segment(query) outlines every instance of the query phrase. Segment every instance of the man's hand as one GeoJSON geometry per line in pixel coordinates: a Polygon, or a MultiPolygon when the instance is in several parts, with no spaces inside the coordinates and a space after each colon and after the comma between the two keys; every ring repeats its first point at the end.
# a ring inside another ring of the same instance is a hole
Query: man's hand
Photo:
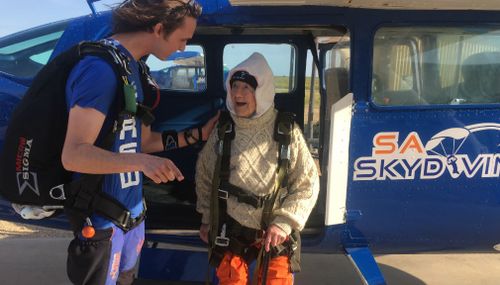
{"type": "Polygon", "coordinates": [[[202,128],[202,141],[207,141],[210,134],[215,126],[215,125],[218,120],[220,115],[220,111],[219,110],[215,116],[214,116],[209,120],[206,123],[202,128]]]}
{"type": "Polygon", "coordinates": [[[201,224],[200,228],[199,233],[200,238],[206,243],[208,243],[208,239],[209,225],[207,224],[201,224]]]}
{"type": "Polygon", "coordinates": [[[264,243],[265,248],[266,252],[270,251],[271,246],[276,246],[281,244],[287,239],[287,235],[286,234],[282,229],[275,225],[270,225],[272,226],[269,226],[266,232],[264,243]]]}
{"type": "Polygon", "coordinates": [[[176,180],[181,181],[185,178],[180,171],[172,161],[168,159],[152,155],[144,154],[143,158],[144,160],[142,163],[142,172],[153,181],[158,184],[176,180]]]}

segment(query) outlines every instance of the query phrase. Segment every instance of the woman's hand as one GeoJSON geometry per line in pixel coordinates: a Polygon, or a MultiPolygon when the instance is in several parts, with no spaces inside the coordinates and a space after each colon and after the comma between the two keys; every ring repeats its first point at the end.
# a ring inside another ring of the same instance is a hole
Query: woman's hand
{"type": "Polygon", "coordinates": [[[206,243],[208,243],[208,239],[209,225],[207,224],[201,224],[200,228],[199,233],[200,238],[206,243]]]}
{"type": "Polygon", "coordinates": [[[270,251],[271,246],[276,246],[282,244],[287,238],[287,234],[282,229],[275,225],[270,225],[272,226],[269,226],[266,232],[264,243],[265,248],[266,252],[270,251]]]}

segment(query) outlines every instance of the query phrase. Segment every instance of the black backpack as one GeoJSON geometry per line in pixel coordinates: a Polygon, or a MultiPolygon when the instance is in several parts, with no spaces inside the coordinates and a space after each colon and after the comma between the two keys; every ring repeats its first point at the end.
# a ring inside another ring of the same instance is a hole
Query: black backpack
{"type": "MultiPolygon", "coordinates": [[[[25,95],[15,109],[9,122],[0,159],[0,194],[9,201],[17,204],[41,206],[45,209],[70,208],[85,217],[95,212],[123,224],[128,212],[121,204],[103,195],[100,189],[103,175],[84,175],[79,179],[72,181],[73,173],[65,170],[61,161],[61,154],[65,138],[68,118],[65,90],[67,80],[71,70],[86,55],[97,56],[107,61],[113,68],[117,76],[118,84],[114,107],[109,113],[118,119],[120,113],[125,112],[124,93],[122,88],[125,77],[130,74],[127,58],[115,47],[100,40],[100,42],[82,42],[56,57],[39,72],[25,95]],[[88,202],[82,203],[82,199],[77,197],[83,188],[90,197],[88,202]]],[[[145,97],[145,105],[155,100],[149,94],[153,93],[149,84],[152,80],[145,64],[141,64],[141,79],[145,97]]],[[[144,123],[150,124],[154,118],[150,112],[150,108],[138,104],[137,112],[133,115],[140,116],[144,123]]],[[[114,141],[114,133],[119,130],[110,128],[104,131],[105,136],[100,146],[109,150],[114,141]]],[[[113,125],[121,127],[121,123],[113,125]]]]}

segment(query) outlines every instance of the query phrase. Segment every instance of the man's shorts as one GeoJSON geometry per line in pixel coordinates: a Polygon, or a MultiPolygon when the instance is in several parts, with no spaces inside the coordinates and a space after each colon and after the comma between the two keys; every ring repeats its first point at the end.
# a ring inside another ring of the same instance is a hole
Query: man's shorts
{"type": "Polygon", "coordinates": [[[125,234],[122,230],[114,225],[110,228],[100,230],[96,230],[95,236],[90,239],[83,238],[80,233],[75,234],[75,238],[71,242],[68,248],[67,271],[68,276],[72,283],[77,284],[103,284],[110,285],[115,284],[119,278],[121,284],[131,284],[133,281],[135,268],[144,240],[144,222],[143,222],[125,234]]]}

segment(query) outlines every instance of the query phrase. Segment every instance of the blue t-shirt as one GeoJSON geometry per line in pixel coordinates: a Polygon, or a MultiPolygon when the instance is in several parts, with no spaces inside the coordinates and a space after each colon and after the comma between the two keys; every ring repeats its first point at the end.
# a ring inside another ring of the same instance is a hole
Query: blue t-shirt
{"type": "MultiPolygon", "coordinates": [[[[98,57],[92,56],[86,56],[73,68],[69,76],[66,87],[66,98],[68,111],[76,105],[83,108],[92,108],[106,115],[113,113],[114,103],[117,88],[123,88],[123,83],[117,81],[117,77],[113,69],[108,62],[98,57]]],[[[105,175],[102,187],[104,192],[117,200],[130,210],[132,218],[139,216],[143,209],[142,198],[142,172],[136,171],[134,172],[105,175]]],[[[117,133],[112,151],[123,153],[139,153],[141,149],[141,120],[130,115],[123,122],[121,131],[117,133]]],[[[129,57],[132,74],[128,76],[129,83],[135,87],[137,102],[143,102],[143,93],[139,73],[138,64],[126,49],[116,41],[110,41],[118,47],[123,53],[129,57]]],[[[110,221],[98,215],[92,215],[91,220],[94,227],[99,229],[111,227],[110,221]]],[[[102,129],[107,130],[115,118],[107,117],[102,129]]],[[[101,134],[98,139],[102,139],[101,134]]]]}

